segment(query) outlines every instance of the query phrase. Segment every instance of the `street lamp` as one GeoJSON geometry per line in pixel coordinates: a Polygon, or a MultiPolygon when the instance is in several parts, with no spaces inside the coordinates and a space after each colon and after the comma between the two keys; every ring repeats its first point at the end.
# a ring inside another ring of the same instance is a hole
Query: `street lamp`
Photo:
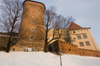
{"type": "Polygon", "coordinates": [[[63,51],[58,51],[58,53],[60,56],[60,65],[62,66],[62,64],[61,53],[63,51]]]}

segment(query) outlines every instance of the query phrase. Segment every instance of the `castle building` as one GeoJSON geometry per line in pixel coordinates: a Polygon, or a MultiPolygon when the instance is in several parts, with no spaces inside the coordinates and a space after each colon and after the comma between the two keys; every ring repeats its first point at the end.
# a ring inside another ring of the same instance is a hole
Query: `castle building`
{"type": "MultiPolygon", "coordinates": [[[[75,45],[76,45],[79,47],[77,48],[91,50],[100,51],[100,50],[92,34],[90,30],[90,28],[85,28],[80,26],[73,22],[71,22],[71,23],[68,28],[69,29],[59,29],[59,33],[63,30],[62,34],[58,40],[61,40],[62,41],[75,45]]],[[[51,39],[53,38],[53,33],[54,29],[53,29],[49,31],[48,38],[51,39]]],[[[50,44],[56,43],[54,42],[57,41],[57,38],[56,40],[53,40],[50,44]]],[[[57,36],[57,35],[56,34],[56,36],[57,36]]],[[[63,47],[62,46],[62,48],[63,48],[63,47]]]]}
{"type": "Polygon", "coordinates": [[[78,46],[78,48],[86,49],[99,51],[100,50],[92,34],[90,30],[90,28],[85,28],[78,25],[73,22],[72,22],[69,27],[67,31],[68,31],[69,39],[70,39],[70,43],[71,43],[78,46]]]}
{"type": "Polygon", "coordinates": [[[23,6],[23,13],[20,27],[18,36],[17,43],[16,47],[12,47],[17,51],[21,50],[22,51],[26,49],[24,48],[32,48],[34,50],[43,50],[44,48],[44,33],[45,35],[44,31],[45,33],[44,28],[44,17],[45,5],[43,3],[29,0],[25,0],[27,1],[24,1],[23,6]]]}
{"type": "MultiPolygon", "coordinates": [[[[54,40],[49,44],[48,49],[50,52],[57,53],[60,51],[63,53],[72,54],[74,54],[84,56],[91,56],[100,57],[100,50],[92,34],[90,30],[90,28],[85,28],[80,26],[73,22],[71,22],[71,23],[68,28],[69,29],[63,29],[59,29],[59,33],[61,33],[61,35],[62,36],[58,39],[54,40]],[[63,30],[62,34],[61,32],[63,30]]],[[[55,29],[50,30],[49,34],[47,35],[49,35],[48,38],[51,39],[53,38],[53,34],[54,30],[55,29]]],[[[57,37],[57,34],[54,36],[57,37]]]]}
{"type": "MultiPolygon", "coordinates": [[[[11,47],[11,50],[22,51],[26,50],[24,49],[27,48],[32,48],[33,51],[40,50],[42,50],[43,52],[44,48],[45,36],[44,21],[44,17],[45,5],[43,3],[29,0],[25,0],[27,1],[24,1],[23,6],[23,13],[20,27],[18,36],[17,40],[17,44],[11,47]]],[[[80,49],[92,50],[96,51],[100,51],[100,50],[90,30],[90,28],[85,28],[78,25],[73,22],[71,22],[70,27],[69,25],[68,29],[59,29],[60,30],[51,29],[48,34],[48,41],[54,37],[58,37],[58,35],[59,37],[58,32],[62,34],[61,35],[59,39],[54,40],[48,44],[54,45],[53,44],[54,42],[55,44],[58,40],[69,43],[70,44],[72,44],[78,47],[76,47],[77,50],[80,49]],[[55,32],[55,33],[52,32],[56,31],[55,32]],[[63,32],[61,31],[63,30],[63,32]]],[[[61,48],[63,48],[62,46],[61,48]]],[[[60,47],[60,44],[59,45],[60,47]]],[[[55,46],[56,48],[56,45],[55,46]]],[[[54,49],[54,46],[53,47],[54,49]]]]}

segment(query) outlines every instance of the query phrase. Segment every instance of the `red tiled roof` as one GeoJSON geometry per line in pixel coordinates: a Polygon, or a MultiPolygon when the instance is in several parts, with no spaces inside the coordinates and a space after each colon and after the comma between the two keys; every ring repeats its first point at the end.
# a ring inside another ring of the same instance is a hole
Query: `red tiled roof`
{"type": "Polygon", "coordinates": [[[80,29],[90,29],[90,27],[82,27],[73,22],[71,22],[70,26],[68,28],[69,30],[80,29]]]}
{"type": "Polygon", "coordinates": [[[73,22],[72,21],[68,29],[70,30],[75,29],[82,29],[82,27],[73,22]]]}

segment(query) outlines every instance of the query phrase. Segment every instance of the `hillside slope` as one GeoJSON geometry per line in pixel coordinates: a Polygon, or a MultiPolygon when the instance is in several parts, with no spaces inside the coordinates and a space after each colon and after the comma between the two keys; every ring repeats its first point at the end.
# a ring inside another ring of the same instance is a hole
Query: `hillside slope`
{"type": "MultiPolygon", "coordinates": [[[[0,66],[60,66],[60,62],[59,64],[60,60],[60,57],[57,55],[55,55],[51,53],[37,52],[9,52],[11,53],[0,52],[0,66]]],[[[63,56],[62,54],[62,66],[100,66],[100,58],[94,57],[87,57],[83,56],[73,55],[64,54],[63,56]]]]}

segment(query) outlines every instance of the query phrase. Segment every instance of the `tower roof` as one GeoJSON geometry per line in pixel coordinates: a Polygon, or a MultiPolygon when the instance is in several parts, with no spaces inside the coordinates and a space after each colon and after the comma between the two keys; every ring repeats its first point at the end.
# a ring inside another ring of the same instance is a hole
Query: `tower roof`
{"type": "Polygon", "coordinates": [[[39,3],[43,5],[45,9],[46,9],[45,5],[41,2],[30,0],[25,0],[23,3],[23,4],[27,1],[39,3]]]}
{"type": "Polygon", "coordinates": [[[70,26],[68,28],[69,30],[80,29],[84,29],[84,28],[73,22],[71,22],[70,26]]]}

